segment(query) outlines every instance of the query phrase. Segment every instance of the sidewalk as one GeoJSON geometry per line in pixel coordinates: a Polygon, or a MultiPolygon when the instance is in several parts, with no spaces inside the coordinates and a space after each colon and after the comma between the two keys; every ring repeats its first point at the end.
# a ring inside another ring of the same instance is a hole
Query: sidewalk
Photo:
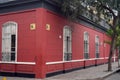
{"type": "MultiPolygon", "coordinates": [[[[117,63],[112,63],[113,69],[112,67],[113,71],[109,72],[107,72],[107,64],[103,65],[96,66],[84,69],[74,71],[67,73],[54,76],[50,77],[48,77],[42,80],[98,80],[99,80],[108,76],[114,73],[120,69],[120,68],[117,68],[118,63],[116,62],[117,63]]],[[[41,80],[41,79],[28,78],[16,77],[7,77],[7,80],[41,80]]],[[[0,76],[0,80],[3,80],[1,78],[3,77],[0,76]]]]}
{"type": "Polygon", "coordinates": [[[86,80],[87,78],[87,80],[91,79],[91,80],[100,78],[104,78],[110,75],[111,74],[112,74],[118,70],[120,69],[120,68],[117,68],[118,63],[116,62],[117,63],[112,63],[113,71],[109,72],[107,72],[107,67],[108,65],[107,64],[98,66],[96,66],[88,68],[75,71],[72,72],[59,75],[47,78],[45,79],[48,80],[86,80]]]}

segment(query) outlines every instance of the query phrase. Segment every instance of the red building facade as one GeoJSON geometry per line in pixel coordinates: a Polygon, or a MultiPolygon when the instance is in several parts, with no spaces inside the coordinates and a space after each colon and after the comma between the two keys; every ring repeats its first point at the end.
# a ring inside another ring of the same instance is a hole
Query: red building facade
{"type": "Polygon", "coordinates": [[[0,46],[1,44],[0,53],[0,75],[23,76],[23,74],[27,74],[31,75],[31,77],[41,78],[45,78],[47,74],[60,72],[64,72],[76,69],[83,68],[90,66],[96,65],[103,64],[107,62],[109,52],[109,48],[110,46],[103,41],[111,39],[105,34],[105,30],[104,28],[102,29],[98,27],[99,26],[81,19],[80,23],[70,22],[62,16],[53,10],[55,6],[54,4],[46,0],[42,2],[42,0],[32,0],[30,1],[23,1],[23,3],[20,3],[20,1],[15,1],[6,3],[1,6],[0,7],[2,9],[0,13],[0,27],[0,46]],[[19,2],[19,4],[14,8],[13,4],[14,5],[19,2]],[[42,4],[46,5],[49,7],[42,6],[42,4]],[[21,7],[24,6],[24,9],[21,7]],[[47,8],[50,7],[51,5],[51,8],[47,8]]]}

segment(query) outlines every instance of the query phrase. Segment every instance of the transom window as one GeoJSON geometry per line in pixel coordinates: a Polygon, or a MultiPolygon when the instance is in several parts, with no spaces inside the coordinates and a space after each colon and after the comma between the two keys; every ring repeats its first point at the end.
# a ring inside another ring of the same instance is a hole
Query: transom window
{"type": "Polygon", "coordinates": [[[84,32],[84,58],[87,59],[89,58],[89,36],[88,32],[84,32]]]}
{"type": "Polygon", "coordinates": [[[71,48],[72,44],[72,38],[71,34],[72,36],[71,28],[67,26],[65,26],[63,30],[63,49],[64,47],[63,51],[64,55],[63,53],[64,59],[64,61],[68,61],[72,59],[72,46],[71,48]]]}
{"type": "Polygon", "coordinates": [[[2,61],[15,61],[16,60],[16,56],[17,50],[16,51],[17,47],[17,23],[13,22],[8,22],[4,24],[3,23],[2,32],[2,61]]]}
{"type": "Polygon", "coordinates": [[[96,58],[99,58],[99,53],[100,55],[99,48],[99,36],[95,36],[95,52],[96,58]]]}

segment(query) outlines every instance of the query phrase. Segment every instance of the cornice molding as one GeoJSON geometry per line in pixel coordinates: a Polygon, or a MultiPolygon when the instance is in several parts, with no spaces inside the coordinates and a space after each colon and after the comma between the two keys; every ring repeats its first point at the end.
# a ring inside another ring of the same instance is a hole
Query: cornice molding
{"type": "MultiPolygon", "coordinates": [[[[0,14],[2,14],[12,12],[20,11],[24,10],[22,11],[30,9],[41,8],[39,7],[45,8],[49,10],[62,15],[61,11],[60,4],[58,3],[54,0],[15,0],[17,1],[13,1],[5,3],[0,4],[0,14]]],[[[93,28],[98,29],[105,32],[108,30],[106,28],[100,25],[99,25],[92,21],[86,18],[87,17],[80,16],[79,20],[85,22],[83,24],[85,25],[87,22],[89,27],[95,27],[93,28]],[[92,26],[89,26],[90,25],[92,26]]]]}
{"type": "Polygon", "coordinates": [[[0,4],[0,8],[3,8],[13,6],[22,4],[34,2],[39,1],[43,1],[41,0],[14,0],[16,1],[11,1],[6,3],[2,3],[0,4]]]}

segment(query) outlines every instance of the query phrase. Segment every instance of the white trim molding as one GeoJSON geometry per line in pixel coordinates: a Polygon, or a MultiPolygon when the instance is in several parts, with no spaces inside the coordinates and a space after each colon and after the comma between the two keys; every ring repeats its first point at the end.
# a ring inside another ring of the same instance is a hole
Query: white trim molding
{"type": "Polygon", "coordinates": [[[57,61],[55,62],[47,62],[46,65],[56,64],[60,64],[66,62],[64,61],[57,61]]]}
{"type": "Polygon", "coordinates": [[[109,59],[109,57],[105,57],[105,59],[109,59]]]}
{"type": "Polygon", "coordinates": [[[12,62],[4,61],[0,61],[0,63],[7,64],[22,64],[31,65],[35,65],[37,63],[33,62],[12,62]]]}
{"type": "Polygon", "coordinates": [[[106,59],[104,58],[91,58],[89,59],[80,59],[76,60],[64,61],[60,61],[50,62],[46,62],[46,65],[58,64],[70,62],[79,62],[91,60],[95,60],[106,59]]]}

